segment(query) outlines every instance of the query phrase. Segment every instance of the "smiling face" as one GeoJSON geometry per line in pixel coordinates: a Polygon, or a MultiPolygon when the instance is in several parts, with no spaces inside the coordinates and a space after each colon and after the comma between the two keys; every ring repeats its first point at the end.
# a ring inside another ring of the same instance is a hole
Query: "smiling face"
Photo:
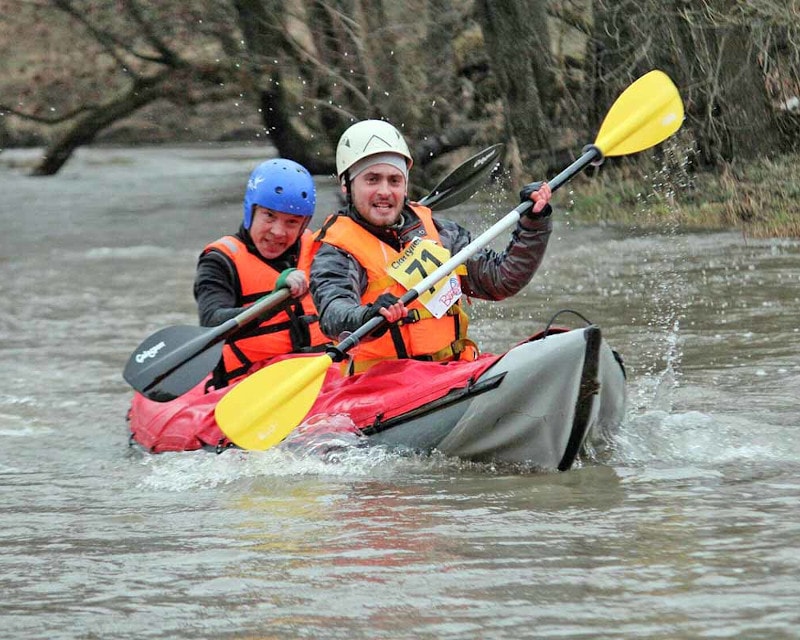
{"type": "Polygon", "coordinates": [[[306,225],[307,217],[283,213],[275,211],[256,205],[253,214],[253,220],[249,232],[256,248],[263,258],[270,259],[277,258],[296,242],[306,225]]]}
{"type": "Polygon", "coordinates": [[[391,226],[397,222],[400,216],[405,199],[407,186],[405,175],[397,168],[388,164],[375,164],[360,173],[351,181],[351,193],[353,204],[360,215],[373,225],[381,227],[391,226]]]}

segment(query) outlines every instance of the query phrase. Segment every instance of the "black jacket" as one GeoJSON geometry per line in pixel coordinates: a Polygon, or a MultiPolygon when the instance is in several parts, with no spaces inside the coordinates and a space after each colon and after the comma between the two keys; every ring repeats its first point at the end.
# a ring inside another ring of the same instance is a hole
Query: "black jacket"
{"type": "MultiPolygon", "coordinates": [[[[201,254],[198,260],[194,285],[194,295],[198,305],[199,321],[201,326],[217,326],[244,311],[244,302],[241,298],[238,275],[231,261],[221,252],[212,250],[201,254]]],[[[258,253],[247,230],[241,225],[235,236],[245,244],[249,252],[255,255],[278,272],[297,266],[299,254],[299,241],[276,259],[267,260],[258,253]]],[[[269,314],[265,314],[263,318],[267,319],[281,310],[282,306],[269,314]]]]}

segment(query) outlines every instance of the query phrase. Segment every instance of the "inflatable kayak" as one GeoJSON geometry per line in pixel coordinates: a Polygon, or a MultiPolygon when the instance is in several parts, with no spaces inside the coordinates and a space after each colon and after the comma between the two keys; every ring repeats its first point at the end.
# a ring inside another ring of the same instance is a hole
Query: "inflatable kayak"
{"type": "MultiPolygon", "coordinates": [[[[625,374],[620,356],[609,347],[596,324],[579,329],[561,330],[531,338],[501,355],[483,355],[477,361],[437,363],[408,360],[384,361],[362,374],[343,377],[340,364],[329,367],[321,392],[303,422],[281,446],[302,442],[303,433],[350,431],[358,436],[364,444],[428,453],[436,451],[470,461],[521,465],[544,470],[569,470],[586,445],[605,441],[623,419],[625,407],[625,374]]],[[[203,383],[171,402],[157,403],[135,394],[128,416],[132,442],[153,453],[202,449],[221,451],[232,446],[215,422],[214,407],[230,388],[207,391],[203,383]]]]}

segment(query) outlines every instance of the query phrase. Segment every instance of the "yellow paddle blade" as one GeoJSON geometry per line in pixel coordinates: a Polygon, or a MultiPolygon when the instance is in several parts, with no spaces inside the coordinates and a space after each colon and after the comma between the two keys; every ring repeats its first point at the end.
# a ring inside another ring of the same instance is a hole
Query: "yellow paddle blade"
{"type": "Polygon", "coordinates": [[[215,409],[215,418],[222,432],[235,444],[243,449],[265,450],[276,445],[286,438],[303,420],[313,405],[321,389],[327,370],[332,363],[331,356],[324,355],[316,357],[303,357],[287,359],[259,370],[238,384],[220,400],[215,409]]]}
{"type": "Polygon", "coordinates": [[[684,117],[684,110],[681,98],[677,89],[669,77],[661,71],[654,70],[639,78],[624,91],[612,106],[603,122],[595,143],[604,156],[617,156],[631,154],[651,147],[666,139],[681,127],[684,117]]]}

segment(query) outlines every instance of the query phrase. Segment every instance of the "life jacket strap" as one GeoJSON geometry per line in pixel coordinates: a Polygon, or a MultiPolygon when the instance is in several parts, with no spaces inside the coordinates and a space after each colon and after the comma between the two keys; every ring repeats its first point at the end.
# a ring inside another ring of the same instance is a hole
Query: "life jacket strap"
{"type": "MultiPolygon", "coordinates": [[[[445,347],[434,353],[416,356],[409,359],[432,362],[451,361],[461,360],[466,361],[474,361],[479,357],[480,353],[478,346],[474,341],[468,338],[462,338],[455,340],[445,347]]],[[[343,375],[350,375],[362,373],[382,361],[396,359],[388,357],[382,358],[356,361],[352,359],[342,364],[342,371],[343,375]]]]}
{"type": "Polygon", "coordinates": [[[473,361],[480,355],[478,345],[472,340],[466,337],[457,339],[452,342],[446,347],[432,354],[422,357],[426,360],[437,362],[446,360],[451,361],[460,360],[473,361]]]}
{"type": "MultiPolygon", "coordinates": [[[[434,317],[429,310],[423,307],[424,308],[413,308],[408,310],[407,316],[401,319],[397,324],[413,324],[424,319],[429,319],[434,317]]],[[[457,316],[461,317],[465,313],[459,304],[455,304],[446,311],[445,316],[457,316]]]]}

